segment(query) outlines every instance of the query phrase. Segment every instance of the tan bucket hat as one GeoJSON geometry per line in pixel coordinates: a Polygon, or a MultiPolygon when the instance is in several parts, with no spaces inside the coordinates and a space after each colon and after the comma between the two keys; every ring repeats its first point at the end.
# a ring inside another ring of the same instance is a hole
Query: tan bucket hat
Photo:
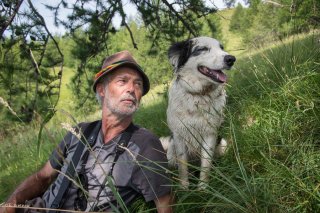
{"type": "Polygon", "coordinates": [[[143,81],[143,95],[144,95],[149,91],[150,87],[149,79],[140,66],[135,60],[132,55],[129,51],[125,50],[114,54],[106,58],[103,63],[101,70],[96,74],[95,74],[93,87],[93,91],[96,92],[96,86],[100,79],[108,73],[118,68],[123,66],[130,67],[136,69],[141,76],[143,81]]]}

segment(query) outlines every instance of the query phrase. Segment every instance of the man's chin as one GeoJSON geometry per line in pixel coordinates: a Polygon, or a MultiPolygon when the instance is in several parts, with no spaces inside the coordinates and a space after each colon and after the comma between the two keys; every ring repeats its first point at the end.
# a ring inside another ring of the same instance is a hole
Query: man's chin
{"type": "Polygon", "coordinates": [[[131,116],[139,109],[135,106],[132,107],[126,107],[126,109],[118,109],[116,113],[118,115],[122,117],[131,116]]]}

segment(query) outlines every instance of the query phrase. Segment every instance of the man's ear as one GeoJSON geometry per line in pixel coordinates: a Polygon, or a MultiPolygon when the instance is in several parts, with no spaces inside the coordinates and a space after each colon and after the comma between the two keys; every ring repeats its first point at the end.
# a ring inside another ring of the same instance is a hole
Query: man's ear
{"type": "Polygon", "coordinates": [[[98,96],[104,97],[105,95],[105,91],[104,84],[100,83],[98,83],[96,87],[96,92],[100,95],[98,96]]]}

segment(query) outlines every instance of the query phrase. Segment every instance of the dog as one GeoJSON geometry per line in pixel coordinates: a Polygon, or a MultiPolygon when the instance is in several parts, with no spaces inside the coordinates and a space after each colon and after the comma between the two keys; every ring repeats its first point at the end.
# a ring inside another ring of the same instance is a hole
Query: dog
{"type": "Polygon", "coordinates": [[[170,165],[174,166],[178,164],[179,179],[183,187],[188,188],[189,184],[188,175],[188,162],[192,159],[198,158],[201,163],[200,169],[199,186],[201,188],[205,187],[208,181],[211,164],[211,160],[215,153],[221,155],[226,151],[227,142],[223,139],[218,143],[218,131],[224,119],[224,110],[226,103],[226,93],[224,87],[227,78],[223,70],[230,70],[237,58],[224,51],[223,46],[215,39],[208,37],[197,37],[173,44],[169,49],[168,54],[169,60],[174,68],[174,77],[171,83],[168,93],[167,123],[172,135],[169,137],[162,137],[160,139],[164,148],[167,152],[167,157],[170,165]]]}

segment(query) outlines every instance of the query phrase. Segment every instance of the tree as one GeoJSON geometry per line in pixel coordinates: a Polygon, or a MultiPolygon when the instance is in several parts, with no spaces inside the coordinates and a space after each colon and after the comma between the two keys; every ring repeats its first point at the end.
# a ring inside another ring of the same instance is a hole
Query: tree
{"type": "Polygon", "coordinates": [[[55,39],[46,27],[44,19],[34,7],[31,0],[28,0],[29,10],[20,12],[19,9],[23,1],[6,1],[2,3],[2,11],[1,18],[6,20],[1,26],[1,37],[5,31],[11,31],[10,38],[3,38],[0,44],[4,47],[1,50],[1,59],[0,63],[2,80],[5,84],[2,93],[13,104],[15,109],[20,113],[23,120],[28,122],[32,120],[35,112],[44,113],[48,111],[48,105],[55,106],[59,98],[59,92],[61,81],[61,77],[63,66],[63,55],[55,39]],[[57,52],[55,58],[52,58],[49,66],[41,66],[44,60],[48,55],[49,50],[48,46],[50,40],[57,52]],[[50,69],[58,65],[60,65],[60,71],[54,71],[50,69]],[[16,17],[20,16],[25,18],[21,21],[16,17]]]}
{"type": "Polygon", "coordinates": [[[245,10],[244,10],[242,5],[240,4],[238,4],[234,11],[234,12],[231,18],[230,25],[229,27],[231,31],[239,31],[244,25],[245,10]]]}
{"type": "Polygon", "coordinates": [[[231,20],[230,29],[241,34],[247,44],[262,45],[266,42],[269,42],[276,39],[281,39],[285,36],[297,33],[306,32],[319,26],[320,22],[320,15],[319,11],[320,5],[320,1],[308,0],[303,1],[297,0],[285,0],[273,1],[249,0],[249,8],[243,8],[238,5],[231,20]]]}
{"type": "Polygon", "coordinates": [[[235,0],[223,0],[223,1],[227,8],[229,8],[234,7],[235,3],[235,0]]]}

